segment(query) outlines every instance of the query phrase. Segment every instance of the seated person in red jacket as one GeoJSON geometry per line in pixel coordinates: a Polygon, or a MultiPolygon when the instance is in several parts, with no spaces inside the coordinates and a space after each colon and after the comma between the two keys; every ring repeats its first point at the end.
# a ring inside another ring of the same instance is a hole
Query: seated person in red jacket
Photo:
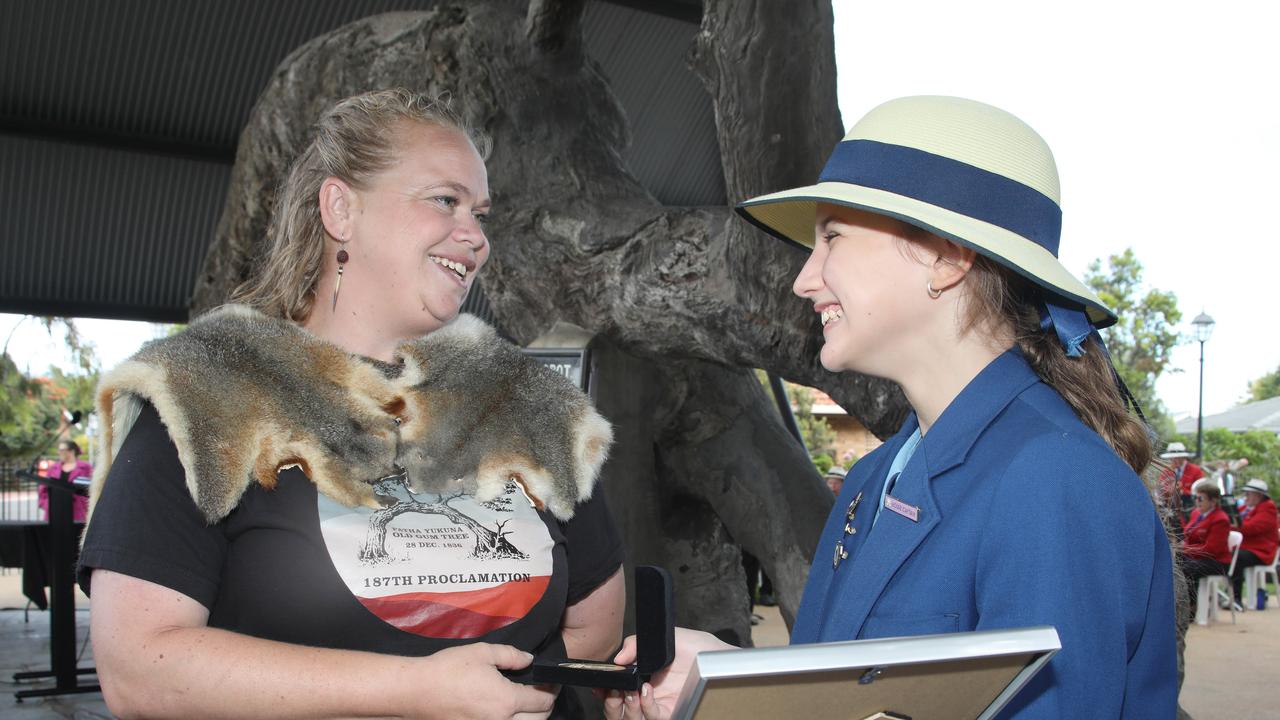
{"type": "Polygon", "coordinates": [[[1210,482],[1201,482],[1195,488],[1195,506],[1184,526],[1184,541],[1180,562],[1188,587],[1192,615],[1196,612],[1197,600],[1197,584],[1200,578],[1215,575],[1227,575],[1232,553],[1228,548],[1229,520],[1226,514],[1219,506],[1221,494],[1217,486],[1210,482]]]}
{"type": "Polygon", "coordinates": [[[1278,529],[1277,507],[1269,495],[1269,488],[1266,482],[1260,479],[1251,479],[1243,487],[1246,505],[1240,511],[1240,523],[1238,529],[1244,535],[1232,578],[1236,599],[1240,598],[1246,568],[1259,565],[1268,566],[1274,561],[1280,540],[1278,529]]]}
{"type": "MultiPolygon", "coordinates": [[[[47,474],[48,479],[60,479],[69,483],[79,477],[92,478],[92,467],[90,463],[80,459],[81,450],[77,443],[66,439],[58,445],[58,462],[52,464],[48,467],[47,474]]],[[[78,495],[73,498],[73,521],[79,523],[85,522],[88,508],[88,496],[78,495]]],[[[38,504],[42,518],[48,519],[48,489],[41,485],[38,489],[38,504]]]]}
{"type": "Polygon", "coordinates": [[[1159,486],[1164,500],[1178,509],[1179,505],[1173,498],[1180,498],[1183,515],[1193,508],[1193,485],[1205,475],[1201,467],[1188,461],[1195,454],[1188,451],[1183,443],[1175,441],[1170,443],[1160,457],[1171,463],[1161,474],[1159,486]]]}

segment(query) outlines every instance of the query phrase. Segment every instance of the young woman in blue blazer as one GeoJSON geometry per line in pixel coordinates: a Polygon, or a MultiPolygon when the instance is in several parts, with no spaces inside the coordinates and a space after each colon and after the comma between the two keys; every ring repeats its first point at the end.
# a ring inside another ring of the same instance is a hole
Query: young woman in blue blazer
{"type": "MultiPolygon", "coordinates": [[[[1056,166],[1048,146],[1030,127],[1001,109],[959,98],[910,96],[880,105],[856,124],[832,154],[817,184],[751,199],[738,207],[743,216],[767,232],[810,252],[793,288],[820,316],[825,340],[820,362],[831,371],[858,371],[900,383],[913,411],[896,435],[853,467],[822,533],[791,639],[803,643],[1050,625],[1059,633],[1062,649],[1001,713],[1001,717],[1173,718],[1177,693],[1175,607],[1170,546],[1149,492],[1138,476],[1154,456],[1146,425],[1130,414],[1097,329],[1115,323],[1115,314],[1056,260],[1061,223],[1056,166]]],[[[609,717],[667,717],[679,692],[695,652],[727,647],[708,634],[680,631],[676,664],[638,695],[607,700],[609,717]]],[[[634,650],[629,640],[617,661],[630,662],[634,650]]]]}

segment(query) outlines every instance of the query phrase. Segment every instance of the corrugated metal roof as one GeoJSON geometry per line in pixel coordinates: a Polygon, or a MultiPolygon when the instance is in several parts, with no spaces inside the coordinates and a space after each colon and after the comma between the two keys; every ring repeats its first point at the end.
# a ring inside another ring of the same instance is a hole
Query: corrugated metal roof
{"type": "Polygon", "coordinates": [[[698,26],[680,20],[621,7],[592,4],[584,17],[584,33],[588,54],[600,63],[621,105],[626,109],[632,128],[632,144],[624,155],[632,174],[664,204],[691,206],[724,204],[726,196],[712,104],[699,79],[687,68],[686,57],[698,26]]]}
{"type": "Polygon", "coordinates": [[[304,41],[356,19],[393,10],[430,8],[432,2],[397,0],[209,0],[177,2],[166,0],[114,0],[110,2],[84,2],[80,0],[22,0],[6,4],[6,22],[0,26],[0,89],[0,117],[6,130],[17,128],[36,134],[78,135],[99,139],[153,143],[232,160],[240,131],[259,92],[278,63],[304,41]]]}
{"type": "MultiPolygon", "coordinates": [[[[1214,429],[1223,428],[1235,433],[1242,433],[1251,430],[1263,430],[1280,434],[1280,397],[1238,405],[1224,412],[1203,416],[1203,429],[1214,429]]],[[[1176,426],[1177,432],[1184,434],[1196,432],[1197,419],[1194,415],[1179,421],[1176,426]]]]}
{"type": "Polygon", "coordinates": [[[186,303],[226,193],[230,164],[0,135],[0,225],[3,229],[5,260],[0,266],[0,312],[120,318],[178,322],[186,320],[186,303]]]}
{"type": "MultiPolygon", "coordinates": [[[[432,0],[122,0],[88,3],[77,0],[17,0],[5,4],[0,30],[0,229],[6,261],[0,266],[0,311],[172,321],[186,319],[186,304],[221,208],[238,137],[262,87],[281,60],[304,41],[361,17],[396,10],[424,9],[438,4],[432,0]]],[[[588,54],[600,65],[631,120],[633,142],[624,156],[637,179],[660,201],[674,205],[723,204],[725,194],[710,100],[684,61],[697,27],[698,0],[620,3],[589,3],[583,23],[588,54]]]]}

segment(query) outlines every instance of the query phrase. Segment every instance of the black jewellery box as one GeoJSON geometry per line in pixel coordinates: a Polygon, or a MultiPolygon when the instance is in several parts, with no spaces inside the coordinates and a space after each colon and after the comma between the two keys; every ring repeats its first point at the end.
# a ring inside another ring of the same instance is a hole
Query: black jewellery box
{"type": "Polygon", "coordinates": [[[634,573],[637,659],[634,664],[624,666],[600,661],[571,659],[557,660],[537,659],[532,666],[531,679],[533,683],[568,685],[607,689],[638,691],[651,676],[669,665],[673,661],[675,652],[673,598],[670,577],[666,570],[652,566],[637,566],[634,573]]]}

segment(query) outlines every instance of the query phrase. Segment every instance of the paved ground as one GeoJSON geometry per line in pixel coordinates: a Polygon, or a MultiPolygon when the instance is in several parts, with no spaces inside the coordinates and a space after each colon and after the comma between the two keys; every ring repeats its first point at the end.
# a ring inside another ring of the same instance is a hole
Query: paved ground
{"type": "Polygon", "coordinates": [[[1192,626],[1188,634],[1186,658],[1188,669],[1181,696],[1181,705],[1197,720],[1228,718],[1232,720],[1273,720],[1280,717],[1280,611],[1273,594],[1267,611],[1237,613],[1234,626],[1229,613],[1224,613],[1208,626],[1192,626]]]}
{"type": "MultiPolygon", "coordinates": [[[[1280,611],[1273,598],[1268,611],[1239,613],[1233,626],[1228,613],[1208,627],[1193,626],[1188,636],[1187,675],[1180,702],[1195,720],[1270,720],[1280,717],[1280,611]]],[[[15,570],[0,576],[0,720],[90,720],[111,719],[100,694],[76,695],[15,703],[12,693],[25,687],[40,687],[39,683],[16,684],[11,680],[14,672],[48,668],[48,614],[32,608],[28,621],[24,621],[25,599],[20,594],[20,577],[15,570]]],[[[786,644],[788,633],[776,608],[756,607],[762,619],[752,632],[757,646],[786,644]]],[[[87,599],[77,593],[78,646],[86,638],[88,624],[87,599]]],[[[92,666],[92,647],[86,644],[80,666],[92,666]]]]}
{"type": "MultiPolygon", "coordinates": [[[[0,717],[4,720],[59,720],[64,719],[87,720],[112,719],[99,693],[30,699],[18,704],[13,695],[15,691],[51,686],[53,681],[26,681],[18,684],[13,681],[14,672],[49,670],[49,614],[33,607],[25,614],[26,600],[20,593],[21,574],[15,570],[5,570],[8,574],[0,575],[0,717]]],[[[93,665],[91,644],[83,643],[88,634],[88,600],[77,589],[77,649],[84,647],[79,666],[88,667],[93,665]]]]}

